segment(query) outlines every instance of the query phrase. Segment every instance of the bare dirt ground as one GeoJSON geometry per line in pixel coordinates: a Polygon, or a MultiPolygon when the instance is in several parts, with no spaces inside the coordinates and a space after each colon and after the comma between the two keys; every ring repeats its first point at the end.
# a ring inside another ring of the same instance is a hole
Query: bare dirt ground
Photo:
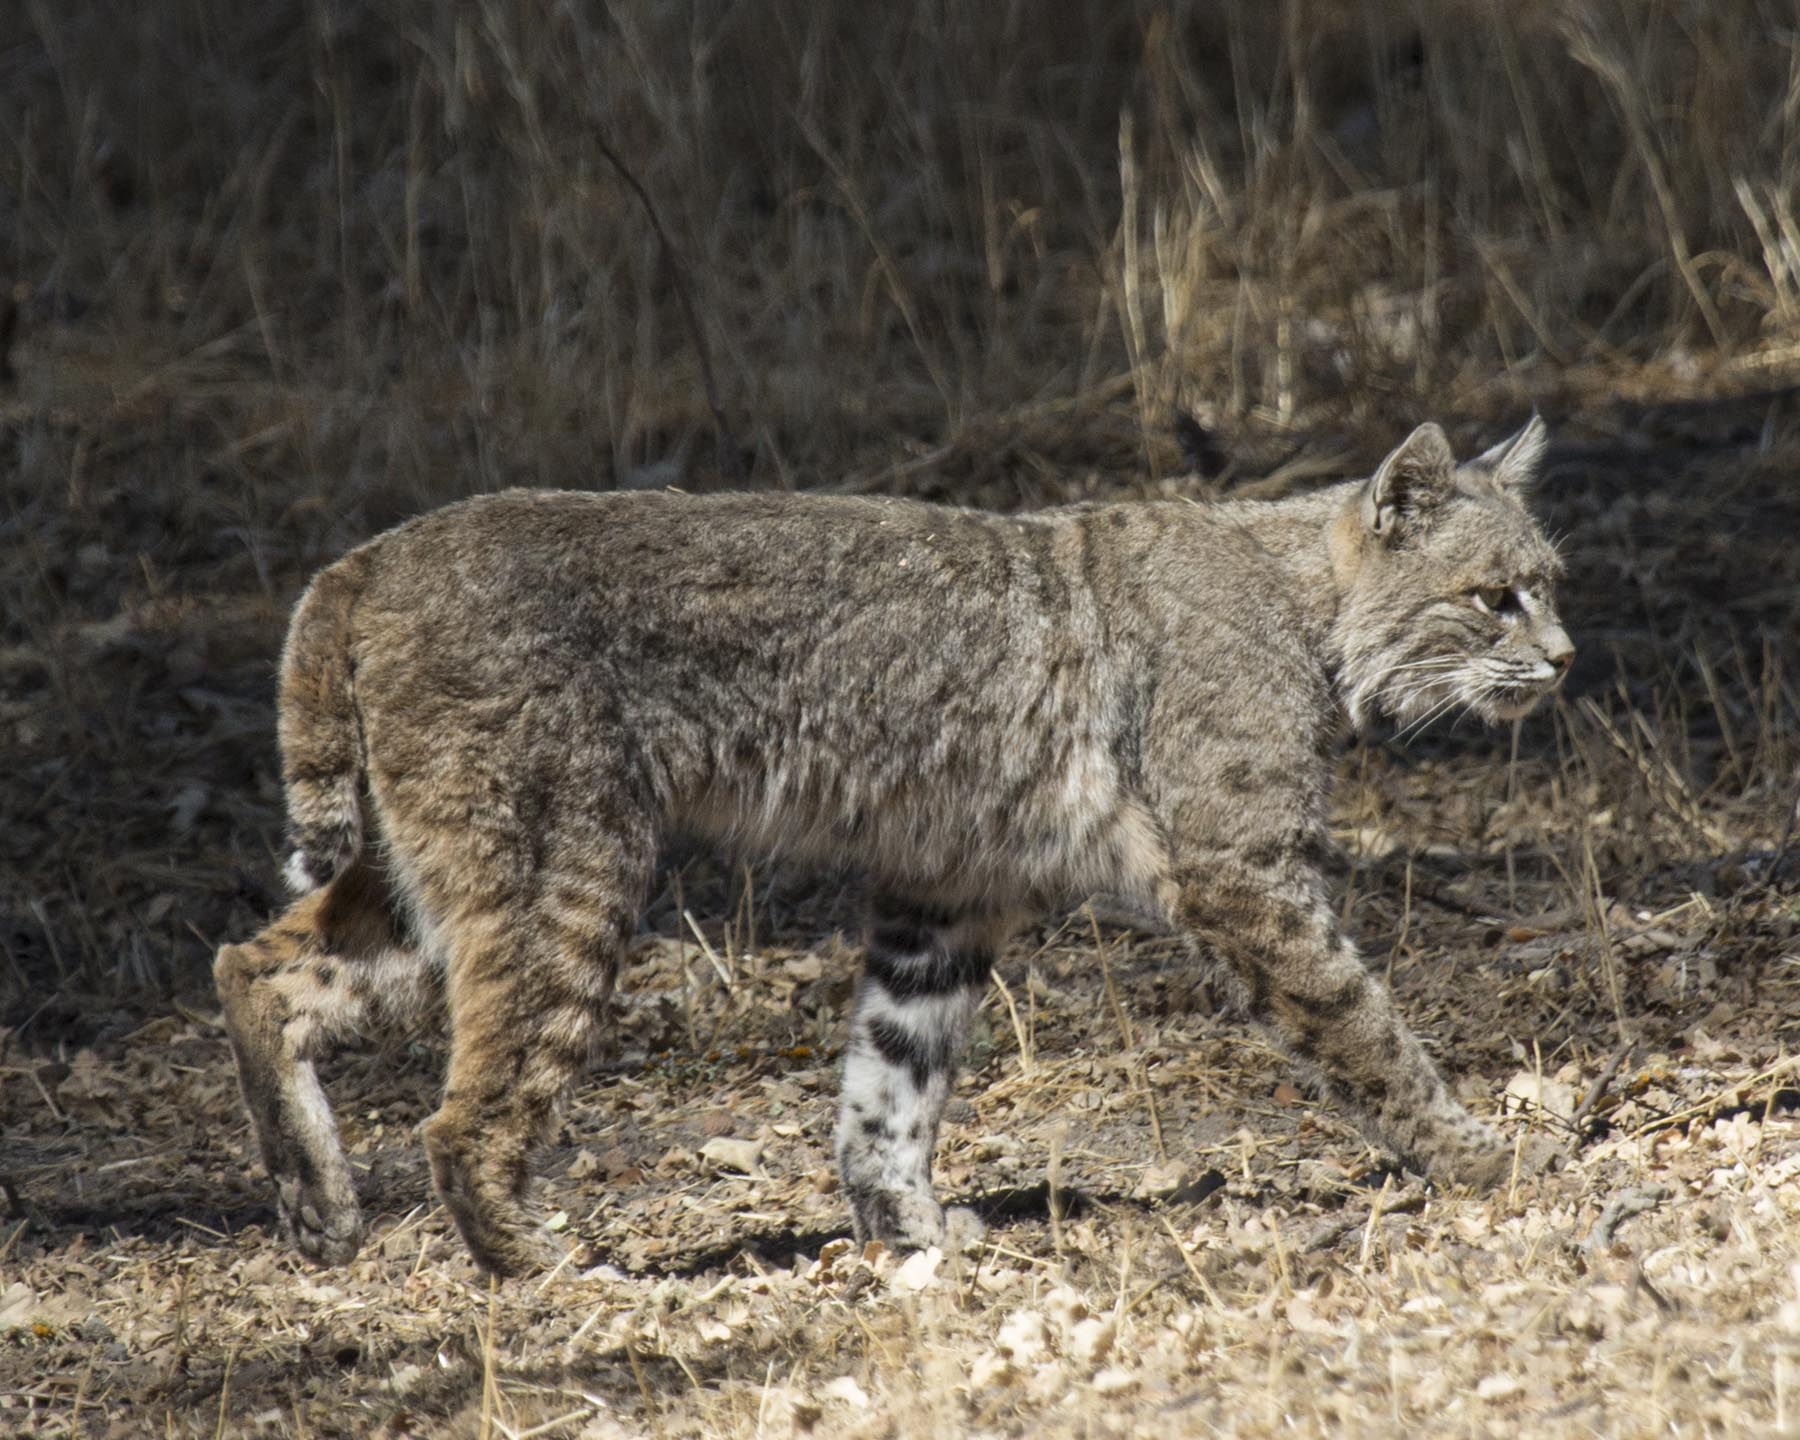
{"type": "Polygon", "coordinates": [[[1383,1434],[1726,1435],[1800,1432],[1800,485],[1800,304],[1791,33],[1772,6],[1575,8],[1429,20],[1376,7],[1072,7],[1055,18],[767,3],[584,22],[555,7],[432,6],[383,22],[322,7],[35,7],[0,22],[0,209],[15,234],[0,441],[0,1435],[522,1436],[1383,1434]],[[373,1036],[327,1074],[372,1229],[353,1265],[318,1271],[283,1247],[237,1097],[205,964],[279,905],[272,672],[288,605],[310,572],[353,542],[431,503],[504,483],[862,488],[1013,508],[1095,496],[1257,494],[1361,472],[1417,418],[1440,417],[1462,450],[1500,437],[1537,404],[1556,427],[1542,502],[1571,566],[1562,606],[1582,653],[1563,697],[1513,732],[1361,736],[1345,749],[1334,816],[1347,921],[1475,1108],[1565,1142],[1565,1169],[1477,1196],[1395,1174],[1222,999],[1201,958],[1101,907],[1046,919],[999,965],[939,1153],[940,1188],[988,1220],[979,1248],[909,1257],[852,1250],[828,1152],[841,1022],[856,968],[857,881],[672,854],[617,999],[619,1026],[542,1161],[544,1206],[597,1263],[494,1287],[475,1271],[432,1198],[413,1128],[436,1104],[438,1036],[373,1036]],[[733,436],[721,457],[675,278],[696,293],[733,436]],[[605,134],[659,199],[678,262],[590,138],[605,134]]]}

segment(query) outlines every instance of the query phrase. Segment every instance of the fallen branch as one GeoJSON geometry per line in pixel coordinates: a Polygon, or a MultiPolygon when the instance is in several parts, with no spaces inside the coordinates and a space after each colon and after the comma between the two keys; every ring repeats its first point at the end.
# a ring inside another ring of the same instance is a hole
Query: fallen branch
{"type": "Polygon", "coordinates": [[[1602,1252],[1610,1246],[1619,1227],[1628,1219],[1656,1208],[1674,1193],[1670,1186],[1660,1183],[1652,1183],[1625,1191],[1609,1202],[1581,1245],[1582,1252],[1590,1255],[1602,1252]]]}
{"type": "Polygon", "coordinates": [[[1600,1099],[1604,1096],[1620,1069],[1634,1049],[1635,1043],[1629,1041],[1616,1049],[1598,1077],[1572,1113],[1567,1123],[1571,1132],[1579,1138],[1584,1123],[1600,1099]]]}

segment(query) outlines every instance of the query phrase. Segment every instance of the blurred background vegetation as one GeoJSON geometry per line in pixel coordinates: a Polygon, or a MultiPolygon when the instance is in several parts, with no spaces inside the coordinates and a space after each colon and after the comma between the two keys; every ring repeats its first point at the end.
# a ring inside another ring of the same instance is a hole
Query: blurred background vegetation
{"type": "MultiPolygon", "coordinates": [[[[1419,418],[1444,418],[1461,443],[1494,438],[1533,405],[1625,444],[1634,426],[1617,406],[1780,392],[1800,368],[1800,33],[1792,6],[1772,0],[1461,3],[738,0],[728,3],[23,0],[0,13],[0,275],[9,295],[8,374],[0,404],[0,1014],[33,1015],[79,981],[124,997],[196,980],[213,943],[256,927],[273,901],[279,803],[269,706],[284,611],[310,570],[381,527],[453,496],[509,484],[886,489],[1010,508],[1098,494],[1211,494],[1273,468],[1283,484],[1358,471],[1419,418]],[[731,439],[723,456],[681,290],[690,294],[731,439]],[[652,198],[669,245],[608,151],[652,198]]],[[[1765,801],[1783,781],[1790,750],[1737,754],[1793,708],[1780,636],[1761,609],[1668,682],[1723,714],[1706,739],[1765,801]]],[[[1722,427],[1771,454],[1767,421],[1734,414],[1722,427]]],[[[1738,517],[1769,534],[1772,488],[1738,517]]]]}

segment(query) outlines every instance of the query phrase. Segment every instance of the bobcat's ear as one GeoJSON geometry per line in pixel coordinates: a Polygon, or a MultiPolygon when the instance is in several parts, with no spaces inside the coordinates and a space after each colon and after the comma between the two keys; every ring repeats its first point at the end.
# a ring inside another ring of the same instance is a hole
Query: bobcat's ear
{"type": "Polygon", "coordinates": [[[1455,487],[1453,454],[1443,430],[1433,421],[1422,424],[1384,460],[1364,489],[1363,522],[1370,532],[1386,542],[1450,495],[1455,487]]]}
{"type": "Polygon", "coordinates": [[[1535,485],[1548,444],[1548,429],[1541,417],[1534,412],[1529,422],[1515,435],[1491,448],[1470,462],[1474,466],[1487,470],[1494,484],[1502,490],[1523,496],[1535,485]]]}

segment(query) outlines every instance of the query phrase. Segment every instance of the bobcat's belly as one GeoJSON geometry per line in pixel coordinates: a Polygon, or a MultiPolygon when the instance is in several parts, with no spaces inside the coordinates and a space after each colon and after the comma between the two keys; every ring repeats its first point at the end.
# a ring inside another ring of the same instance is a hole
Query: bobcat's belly
{"type": "Polygon", "coordinates": [[[702,837],[823,864],[861,869],[885,885],[1002,902],[1053,903],[1103,890],[1152,895],[1167,863],[1162,843],[1142,803],[1122,786],[1116,763],[1103,746],[1080,740],[1058,744],[1049,755],[1018,744],[1010,754],[1003,740],[984,755],[962,754],[903,766],[848,765],[798,748],[773,751],[762,765],[738,766],[713,780],[672,817],[683,829],[702,837]]]}

